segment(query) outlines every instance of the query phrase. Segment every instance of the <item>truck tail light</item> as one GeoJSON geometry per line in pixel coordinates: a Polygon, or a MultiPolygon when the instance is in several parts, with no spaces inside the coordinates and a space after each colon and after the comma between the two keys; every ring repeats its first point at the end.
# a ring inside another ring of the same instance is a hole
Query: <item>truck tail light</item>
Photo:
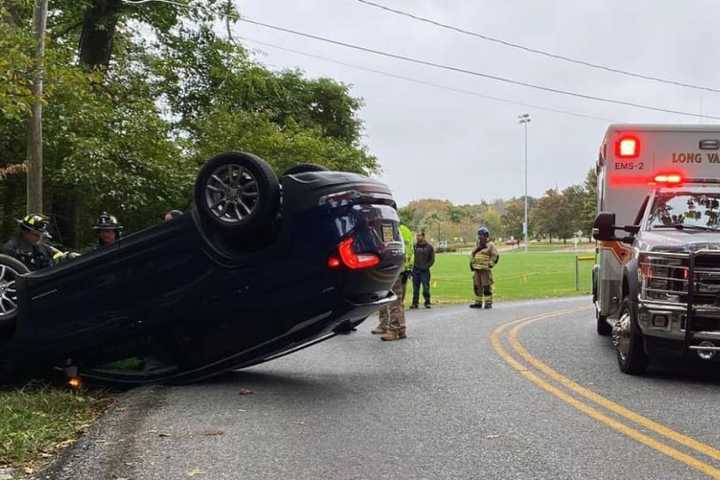
{"type": "Polygon", "coordinates": [[[339,256],[331,256],[328,260],[328,267],[334,269],[339,268],[343,265],[352,270],[357,270],[371,268],[380,264],[380,257],[372,253],[356,253],[353,248],[354,241],[352,237],[348,237],[340,242],[338,249],[339,256]]]}
{"type": "Polygon", "coordinates": [[[623,136],[616,141],[615,148],[615,153],[617,157],[626,159],[627,158],[635,158],[639,157],[640,153],[640,143],[638,138],[634,136],[623,136]]]}

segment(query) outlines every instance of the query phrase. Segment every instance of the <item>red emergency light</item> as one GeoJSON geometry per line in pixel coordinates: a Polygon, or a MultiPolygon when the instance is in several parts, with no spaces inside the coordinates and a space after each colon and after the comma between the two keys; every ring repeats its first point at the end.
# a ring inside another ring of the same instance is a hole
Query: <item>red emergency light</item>
{"type": "Polygon", "coordinates": [[[635,136],[631,136],[623,136],[618,139],[615,144],[615,153],[618,158],[635,158],[639,157],[640,153],[640,143],[639,139],[635,136]]]}
{"type": "Polygon", "coordinates": [[[679,174],[659,174],[654,177],[654,183],[661,184],[674,184],[676,185],[682,183],[683,177],[679,174]]]}

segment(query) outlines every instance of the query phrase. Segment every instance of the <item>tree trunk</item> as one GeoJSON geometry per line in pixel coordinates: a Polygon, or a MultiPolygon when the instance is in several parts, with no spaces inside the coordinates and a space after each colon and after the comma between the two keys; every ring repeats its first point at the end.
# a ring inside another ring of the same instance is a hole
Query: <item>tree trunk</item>
{"type": "Polygon", "coordinates": [[[113,41],[120,10],[122,6],[121,0],[95,0],[92,6],[88,7],[85,13],[79,46],[79,58],[80,64],[89,69],[94,69],[108,66],[111,58],[113,41]]]}
{"type": "Polygon", "coordinates": [[[32,90],[33,100],[30,121],[30,135],[28,149],[27,194],[27,213],[43,214],[43,161],[42,110],[44,65],[45,35],[48,4],[48,0],[37,0],[33,19],[36,44],[32,90]]]}

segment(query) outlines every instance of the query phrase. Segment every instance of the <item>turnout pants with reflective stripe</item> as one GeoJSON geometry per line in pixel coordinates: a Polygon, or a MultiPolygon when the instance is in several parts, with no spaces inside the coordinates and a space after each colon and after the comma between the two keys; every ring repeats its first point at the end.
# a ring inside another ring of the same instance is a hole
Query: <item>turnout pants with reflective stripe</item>
{"type": "Polygon", "coordinates": [[[481,303],[492,304],[492,283],[493,283],[491,270],[487,269],[488,270],[475,270],[473,276],[474,290],[477,303],[481,303]]]}

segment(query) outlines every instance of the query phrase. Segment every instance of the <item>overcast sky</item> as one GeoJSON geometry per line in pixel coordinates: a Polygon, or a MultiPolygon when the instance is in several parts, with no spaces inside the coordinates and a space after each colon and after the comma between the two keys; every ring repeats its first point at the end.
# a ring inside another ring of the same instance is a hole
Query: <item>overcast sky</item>
{"type": "MultiPolygon", "coordinates": [[[[273,68],[300,67],[310,76],[328,76],[352,85],[352,93],[366,102],[360,114],[365,125],[364,142],[379,159],[383,170],[381,179],[391,186],[400,205],[417,198],[446,198],[458,204],[522,195],[523,133],[516,116],[527,112],[533,117],[528,130],[529,194],[537,196],[549,188],[579,183],[593,164],[608,121],[578,117],[488,100],[400,80],[247,42],[259,60],[273,68]]],[[[477,1],[375,0],[380,3],[446,23],[524,45],[640,73],[712,87],[720,87],[719,51],[716,44],[720,6],[713,0],[666,1],[658,0],[533,1],[529,0],[477,1]]],[[[453,32],[361,4],[355,0],[235,0],[242,15],[255,20],[363,46],[565,90],[697,113],[720,114],[720,95],[608,73],[523,52],[453,32]]],[[[483,94],[623,122],[664,123],[696,123],[697,119],[589,101],[407,63],[270,30],[242,22],[236,25],[235,34],[360,66],[483,94]]]]}

